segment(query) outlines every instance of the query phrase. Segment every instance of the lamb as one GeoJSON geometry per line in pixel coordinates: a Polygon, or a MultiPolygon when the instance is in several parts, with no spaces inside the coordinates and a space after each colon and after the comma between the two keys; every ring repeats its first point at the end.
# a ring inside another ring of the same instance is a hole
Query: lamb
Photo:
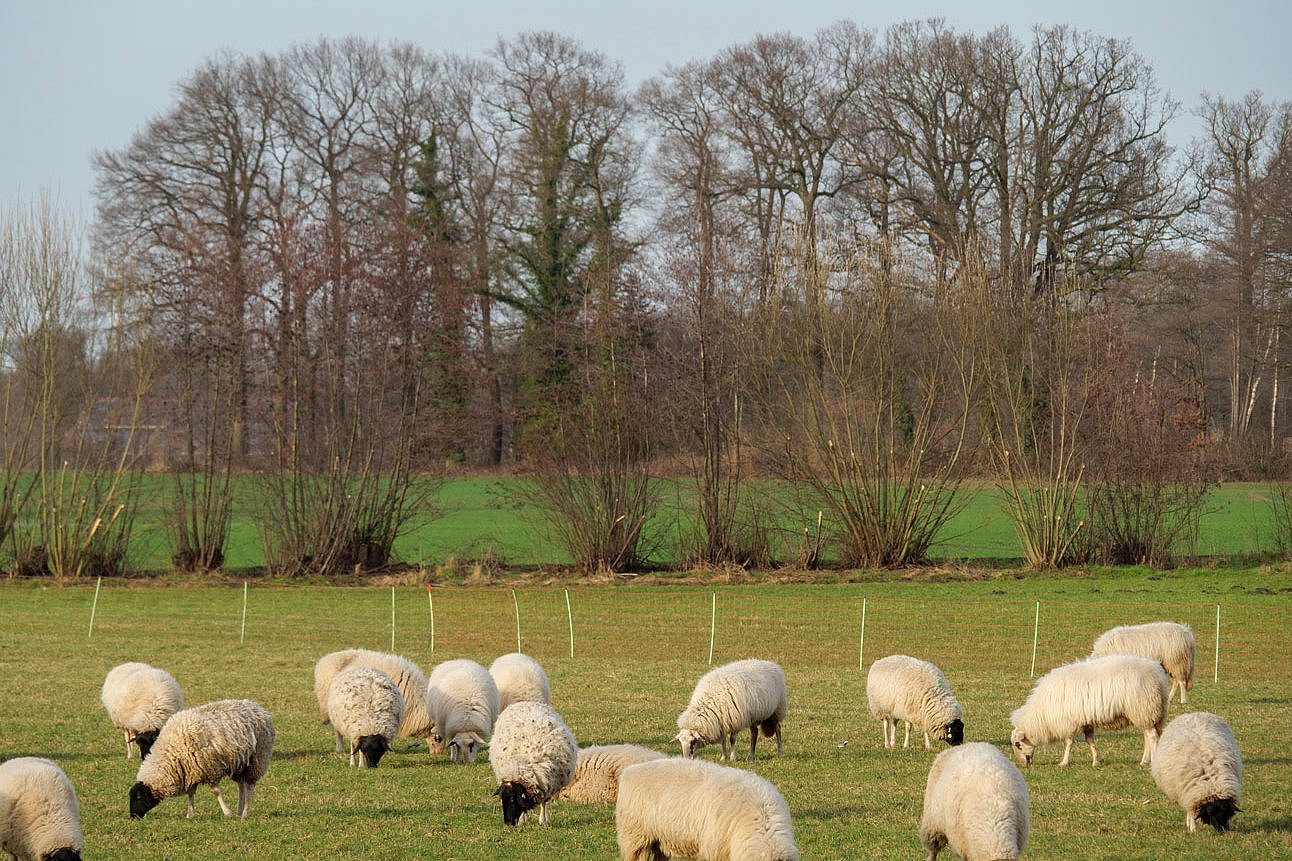
{"type": "Polygon", "coordinates": [[[1115,654],[1081,660],[1057,667],[1038,680],[1024,705],[1011,714],[1011,746],[1021,763],[1028,766],[1037,747],[1064,738],[1066,744],[1060,766],[1069,764],[1073,736],[1081,730],[1091,750],[1092,764],[1099,765],[1099,758],[1094,742],[1094,731],[1099,728],[1116,730],[1134,726],[1142,730],[1145,741],[1140,765],[1149,763],[1166,718],[1168,688],[1166,674],[1157,661],[1130,655],[1115,654]]]}
{"type": "MultiPolygon", "coordinates": [[[[348,649],[325,655],[316,662],[314,672],[316,697],[323,722],[329,724],[328,700],[330,688],[337,674],[355,664],[375,667],[388,675],[398,688],[404,702],[404,711],[397,735],[406,738],[423,738],[431,741],[436,733],[429,706],[427,679],[420,667],[412,661],[401,656],[362,649],[348,649]]],[[[340,734],[336,734],[336,752],[345,752],[340,734]]]]}
{"type": "Polygon", "coordinates": [[[494,794],[500,797],[504,823],[510,826],[518,825],[534,807],[539,807],[539,824],[548,825],[547,803],[569,784],[574,774],[578,752],[574,735],[557,712],[549,704],[532,701],[516,702],[499,716],[490,749],[490,764],[499,785],[494,794]]]}
{"type": "Polygon", "coordinates": [[[151,754],[140,766],[136,782],[129,791],[130,818],[141,818],[163,799],[185,793],[188,797],[187,818],[195,815],[194,796],[198,785],[210,784],[225,817],[231,815],[218,786],[223,777],[229,776],[239,788],[238,815],[247,819],[255,785],[267,771],[270,763],[275,733],[271,716],[262,706],[249,700],[221,700],[177,712],[163,727],[151,754]]]}
{"type": "Polygon", "coordinates": [[[621,772],[615,814],[617,838],[621,861],[647,861],[678,857],[709,861],[795,861],[801,857],[794,840],[789,809],[782,795],[770,782],[753,772],[706,761],[669,758],[628,766],[621,772]]]}
{"type": "Polygon", "coordinates": [[[963,740],[964,727],[962,709],[942,672],[932,663],[905,655],[891,655],[875,661],[869,670],[866,687],[867,701],[870,712],[880,720],[885,748],[895,748],[898,721],[905,721],[904,748],[908,747],[912,724],[923,731],[925,750],[931,749],[930,734],[952,745],[959,745],[963,740]]]}
{"type": "Polygon", "coordinates": [[[328,702],[328,713],[337,736],[338,744],[343,736],[349,740],[350,751],[349,764],[355,766],[357,752],[360,767],[377,767],[384,753],[390,750],[391,742],[398,732],[404,711],[404,701],[399,689],[386,673],[374,667],[359,665],[350,667],[337,674],[330,687],[328,702]]]}
{"type": "Polygon", "coordinates": [[[1093,643],[1092,656],[1120,653],[1136,655],[1159,661],[1171,680],[1168,702],[1178,687],[1182,704],[1187,703],[1187,691],[1192,688],[1196,647],[1194,634],[1188,625],[1174,622],[1160,621],[1145,624],[1115,627],[1101,634],[1093,643]]]}
{"type": "Polygon", "coordinates": [[[1242,759],[1230,727],[1221,717],[1207,712],[1194,712],[1180,715],[1170,722],[1162,734],[1152,760],[1151,773],[1158,787],[1185,810],[1187,831],[1193,833],[1199,820],[1219,832],[1227,830],[1231,819],[1240,810],[1237,805],[1241,797],[1242,759]]]}
{"type": "Polygon", "coordinates": [[[965,861],[1016,861],[1024,850],[1030,826],[1029,793],[1021,771],[993,745],[982,742],[972,742],[940,752],[931,766],[926,786],[920,828],[920,840],[927,853],[927,861],[934,861],[942,848],[948,846],[965,861]]]}
{"type": "Polygon", "coordinates": [[[487,742],[499,713],[499,699],[498,690],[493,678],[482,665],[467,659],[445,661],[434,669],[428,681],[428,697],[431,719],[435,729],[434,744],[448,747],[451,761],[474,762],[478,749],[487,742]]]}
{"type": "Polygon", "coordinates": [[[532,657],[516,652],[500,656],[490,665],[489,672],[494,679],[499,693],[499,714],[514,702],[523,701],[551,702],[550,685],[543,667],[532,657]]]}
{"type": "Polygon", "coordinates": [[[129,662],[117,666],[107,673],[101,691],[101,701],[113,725],[124,733],[127,761],[132,757],[132,746],[138,748],[141,760],[146,757],[162,726],[171,715],[183,708],[182,692],[174,677],[167,671],[139,662],[129,662]]]}
{"type": "Polygon", "coordinates": [[[578,803],[615,802],[617,798],[619,774],[627,766],[643,762],[666,758],[666,754],[655,750],[631,744],[595,745],[579,750],[573,778],[569,784],[560,792],[559,797],[578,803]]]}
{"type": "Polygon", "coordinates": [[[84,843],[79,820],[79,808],[75,791],[69,779],[57,764],[47,759],[35,757],[18,757],[0,764],[0,849],[18,861],[80,861],[84,843]]]}
{"type": "Polygon", "coordinates": [[[716,741],[721,743],[724,760],[728,758],[730,742],[730,759],[735,761],[735,744],[738,734],[747,727],[751,731],[750,760],[754,760],[760,727],[765,738],[775,736],[778,756],[782,754],[782,725],[787,709],[787,693],[784,672],[778,664],[766,660],[748,659],[734,662],[711,670],[699,679],[692,694],[689,705],[677,718],[678,734],[672,739],[680,742],[684,759],[693,757],[700,748],[716,741]]]}

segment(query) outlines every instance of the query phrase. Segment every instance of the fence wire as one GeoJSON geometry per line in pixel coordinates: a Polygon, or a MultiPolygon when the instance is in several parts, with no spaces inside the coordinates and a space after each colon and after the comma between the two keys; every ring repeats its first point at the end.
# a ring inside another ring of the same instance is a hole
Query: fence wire
{"type": "Polygon", "coordinates": [[[1292,682],[1292,664],[1282,659],[1292,618],[1292,607],[1236,604],[1133,604],[1007,600],[945,601],[846,596],[773,596],[736,591],[665,591],[601,589],[450,589],[433,591],[434,657],[524,651],[541,659],[571,656],[713,664],[754,656],[776,660],[786,666],[852,667],[864,671],[876,658],[899,652],[930,660],[949,673],[1004,673],[1027,678],[1088,654],[1096,636],[1113,626],[1161,620],[1190,624],[1197,642],[1195,684],[1217,681],[1286,685],[1292,682]]]}

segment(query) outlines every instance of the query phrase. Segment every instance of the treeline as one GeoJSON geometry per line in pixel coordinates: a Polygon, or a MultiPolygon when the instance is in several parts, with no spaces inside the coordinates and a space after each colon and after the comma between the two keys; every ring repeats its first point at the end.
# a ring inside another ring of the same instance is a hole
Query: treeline
{"type": "MultiPolygon", "coordinates": [[[[482,57],[430,54],[412,45],[325,39],[275,55],[211,57],[179,84],[172,108],[144,124],[128,146],[96,155],[98,209],[84,307],[49,305],[8,341],[8,440],[19,417],[46,415],[47,432],[31,449],[7,448],[9,476],[42,463],[166,468],[175,475],[177,565],[218,568],[227,535],[233,473],[259,471],[267,557],[280,569],[332,570],[384,565],[397,529],[426,504],[417,477],[446,469],[514,467],[535,474],[535,495],[580,563],[623,570],[646,562],[641,528],[659,504],[652,480],[663,470],[696,476],[694,541],[684,563],[773,564],[779,555],[768,524],[779,517],[750,479],[790,479],[810,537],[800,562],[814,564],[824,546],[849,565],[899,565],[922,559],[959,503],[967,476],[1002,483],[1029,563],[1057,566],[1081,559],[1164,562],[1191,533],[1206,484],[1220,478],[1281,476],[1286,431],[1284,311],[1292,278],[1292,106],[1251,96],[1202,99],[1203,137],[1180,146],[1166,132],[1180,110],[1128,43],[1064,27],[961,34],[936,21],[912,21],[878,33],[844,21],[810,36],[767,35],[658,75],[632,91],[615,61],[556,33],[521,33],[482,57]]],[[[61,232],[33,210],[9,218],[21,233],[61,232]]]]}

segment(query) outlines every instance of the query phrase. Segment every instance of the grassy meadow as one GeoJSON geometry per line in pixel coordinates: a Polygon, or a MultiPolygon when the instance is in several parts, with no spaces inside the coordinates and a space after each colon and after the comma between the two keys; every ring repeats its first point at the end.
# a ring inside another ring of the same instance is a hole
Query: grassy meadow
{"type": "Polygon", "coordinates": [[[919,859],[918,826],[924,781],[935,750],[882,750],[878,724],[865,709],[863,664],[897,650],[927,657],[942,666],[965,709],[966,738],[1007,745],[1008,715],[1028,694],[1032,660],[1038,672],[1084,653],[1095,634],[1112,624],[1164,617],[1190,621],[1199,639],[1198,672],[1187,708],[1215,711],[1232,724],[1245,758],[1243,811],[1228,834],[1185,833],[1183,812],[1160,795],[1140,757],[1139,732],[1100,732],[1096,740],[1106,764],[1093,769],[1079,739],[1069,769],[1057,767],[1062,745],[1043,749],[1027,771],[1033,822],[1027,857],[1041,860],[1288,858],[1292,850],[1291,756],[1282,737],[1292,717],[1292,671],[1286,661],[1292,577],[1278,569],[1209,569],[1167,572],[1117,571],[1026,578],[1006,573],[943,582],[910,578],[864,583],[695,586],[561,583],[515,590],[448,587],[394,581],[384,586],[222,585],[105,583],[95,605],[94,585],[59,586],[30,581],[0,582],[0,756],[42,755],[60,762],[79,792],[87,858],[104,859],[526,859],[617,858],[612,808],[555,802],[550,826],[504,827],[487,758],[459,766],[402,739],[376,770],[349,769],[320,722],[312,692],[312,664],[325,652],[354,645],[405,653],[425,669],[454,656],[486,663],[518,645],[544,663],[552,682],[554,702],[582,745],[630,741],[666,750],[696,678],[713,664],[755,654],[782,662],[791,685],[785,756],[745,764],[771,780],[787,798],[804,859],[919,859]],[[141,821],[128,819],[126,795],[136,770],[97,700],[105,672],[126,659],[164,665],[178,678],[189,705],[220,698],[251,697],[271,710],[278,730],[274,758],[245,822],[222,818],[209,790],[198,790],[198,817],[186,821],[184,798],[168,799],[141,821]],[[1220,617],[1220,653],[1212,637],[1220,617]]]}

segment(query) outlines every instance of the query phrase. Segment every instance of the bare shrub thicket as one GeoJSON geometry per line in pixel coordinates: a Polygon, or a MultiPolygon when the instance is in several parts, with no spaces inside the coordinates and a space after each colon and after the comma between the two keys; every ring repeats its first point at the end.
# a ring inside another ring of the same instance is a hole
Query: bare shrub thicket
{"type": "MultiPolygon", "coordinates": [[[[810,535],[820,509],[843,562],[850,565],[892,567],[925,560],[941,529],[962,505],[959,469],[970,421],[965,382],[972,383],[972,370],[958,377],[952,358],[963,347],[947,295],[922,294],[892,272],[871,266],[863,248],[837,248],[819,255],[820,268],[787,266],[780,271],[775,294],[753,312],[748,333],[751,415],[760,435],[759,447],[770,469],[802,490],[799,516],[810,535]]],[[[786,262],[803,261],[787,247],[786,262]]]]}
{"type": "Polygon", "coordinates": [[[1170,378],[1153,362],[1153,356],[1132,356],[1127,348],[1127,332],[1111,318],[1095,334],[1103,345],[1099,371],[1099,384],[1091,392],[1089,422],[1084,444],[1087,465],[1089,529],[1084,539],[1087,551],[1097,560],[1115,564],[1163,565],[1181,553],[1196,554],[1198,526],[1210,486],[1203,464],[1201,411],[1193,392],[1170,378]]]}
{"type": "Polygon", "coordinates": [[[1082,334],[1081,313],[1060,302],[1017,302],[1001,291],[984,270],[966,267],[962,282],[971,354],[979,364],[981,435],[1002,492],[1004,513],[1014,526],[1027,565],[1037,568],[1055,568],[1077,561],[1079,554],[1078,536],[1084,526],[1083,462],[1080,444],[1091,382],[1092,364],[1084,353],[1090,342],[1082,334]]]}
{"type": "Polygon", "coordinates": [[[61,579],[124,573],[128,563],[127,552],[139,498],[140,411],[152,371],[147,332],[111,325],[121,317],[108,291],[98,290],[84,267],[80,228],[44,195],[27,205],[15,205],[6,216],[3,231],[3,301],[8,365],[5,422],[7,469],[4,504],[15,506],[10,516],[23,523],[9,532],[14,567],[19,573],[51,575],[61,579]],[[89,332],[98,332],[104,342],[92,343],[89,332]]]}

